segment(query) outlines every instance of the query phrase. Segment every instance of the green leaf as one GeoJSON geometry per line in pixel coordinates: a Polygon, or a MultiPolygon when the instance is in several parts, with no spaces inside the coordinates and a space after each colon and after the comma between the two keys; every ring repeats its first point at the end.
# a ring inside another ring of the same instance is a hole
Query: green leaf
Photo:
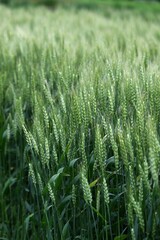
{"type": "Polygon", "coordinates": [[[70,162],[69,167],[74,167],[75,163],[81,158],[78,158],[74,159],[71,161],[70,162]]]}
{"type": "Polygon", "coordinates": [[[26,218],[24,222],[25,226],[25,228],[26,232],[27,232],[29,224],[30,218],[32,218],[34,214],[33,213],[31,214],[26,218]]]}
{"type": "Polygon", "coordinates": [[[2,192],[2,196],[3,195],[7,188],[12,186],[16,181],[18,179],[11,177],[5,182],[5,184],[2,192]]]}
{"type": "Polygon", "coordinates": [[[98,181],[99,179],[98,177],[97,179],[92,182],[91,182],[89,186],[92,187],[94,187],[98,181]]]}
{"type": "Polygon", "coordinates": [[[59,169],[57,173],[58,174],[62,173],[64,169],[64,167],[63,167],[59,169]]]}
{"type": "Polygon", "coordinates": [[[59,177],[60,173],[58,173],[54,175],[50,178],[49,183],[54,183],[57,179],[59,177]]]}
{"type": "Polygon", "coordinates": [[[57,173],[57,174],[54,175],[50,178],[49,183],[53,183],[57,180],[61,173],[62,175],[64,168],[65,167],[63,167],[59,169],[57,173]]]}
{"type": "Polygon", "coordinates": [[[69,222],[70,220],[64,225],[61,236],[61,240],[66,240],[69,228],[69,222]]]}
{"type": "Polygon", "coordinates": [[[31,213],[32,211],[32,207],[26,200],[25,202],[25,206],[27,211],[31,213]]]}
{"type": "Polygon", "coordinates": [[[66,202],[71,200],[72,199],[72,195],[69,195],[65,197],[61,202],[61,204],[67,203],[66,202]]]}
{"type": "Polygon", "coordinates": [[[115,160],[115,157],[113,156],[111,157],[105,161],[106,166],[108,166],[110,164],[114,164],[115,160]]]}
{"type": "Polygon", "coordinates": [[[123,235],[117,236],[113,239],[116,240],[123,240],[127,238],[129,236],[125,234],[123,235]]]}

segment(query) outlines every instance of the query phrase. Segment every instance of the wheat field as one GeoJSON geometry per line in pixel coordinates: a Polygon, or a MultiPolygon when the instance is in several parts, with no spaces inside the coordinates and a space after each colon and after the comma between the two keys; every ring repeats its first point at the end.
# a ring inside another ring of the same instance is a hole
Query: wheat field
{"type": "Polygon", "coordinates": [[[160,34],[159,30],[160,16],[149,13],[145,16],[127,10],[119,11],[109,9],[105,15],[99,11],[79,10],[73,7],[69,9],[60,7],[53,11],[43,7],[11,9],[0,5],[0,156],[0,239],[9,240],[45,239],[50,240],[112,240],[137,239],[141,240],[160,239],[160,186],[159,182],[160,156],[160,67],[159,63],[160,51],[160,34]]]}

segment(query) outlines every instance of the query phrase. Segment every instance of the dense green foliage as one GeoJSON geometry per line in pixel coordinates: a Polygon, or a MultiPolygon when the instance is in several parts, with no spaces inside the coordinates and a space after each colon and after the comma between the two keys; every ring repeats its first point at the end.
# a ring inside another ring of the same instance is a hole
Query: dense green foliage
{"type": "Polygon", "coordinates": [[[44,8],[29,8],[9,9],[0,5],[0,166],[0,239],[17,240],[34,239],[46,239],[65,240],[70,239],[95,240],[112,239],[116,240],[129,239],[159,239],[160,217],[160,188],[159,184],[160,154],[160,71],[159,64],[160,48],[159,43],[160,37],[159,28],[160,16],[151,14],[146,17],[127,11],[118,12],[108,9],[105,17],[99,13],[73,9],[67,10],[59,8],[53,12],[44,8]]]}
{"type": "Polygon", "coordinates": [[[61,0],[0,0],[0,3],[6,4],[14,6],[14,5],[18,5],[21,4],[19,5],[28,4],[37,4],[35,5],[40,4],[49,5],[51,6],[61,2],[61,0]]]}
{"type": "Polygon", "coordinates": [[[99,4],[104,4],[108,5],[112,4],[113,6],[124,7],[132,7],[130,8],[140,5],[147,6],[148,3],[150,6],[150,8],[152,8],[150,4],[153,4],[159,6],[155,3],[160,1],[158,0],[143,0],[145,1],[139,0],[0,0],[0,4],[1,3],[14,6],[15,5],[26,5],[30,4],[37,5],[42,4],[51,6],[57,4],[61,4],[61,3],[65,4],[67,3],[71,4],[72,3],[77,4],[75,3],[82,4],[88,4],[92,6],[92,5],[99,4]]]}

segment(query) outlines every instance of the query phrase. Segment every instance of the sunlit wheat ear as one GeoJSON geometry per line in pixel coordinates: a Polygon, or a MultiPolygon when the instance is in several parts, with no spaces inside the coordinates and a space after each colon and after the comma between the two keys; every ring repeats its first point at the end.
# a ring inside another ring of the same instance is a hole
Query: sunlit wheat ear
{"type": "Polygon", "coordinates": [[[152,177],[156,185],[157,187],[158,185],[158,179],[157,170],[156,161],[156,157],[154,152],[152,148],[151,149],[150,147],[149,152],[150,165],[152,177]]]}
{"type": "Polygon", "coordinates": [[[52,119],[52,123],[54,136],[57,144],[59,143],[59,136],[56,124],[54,120],[55,119],[52,119]]]}
{"type": "Polygon", "coordinates": [[[39,173],[37,173],[38,183],[41,194],[43,191],[43,185],[41,177],[39,173]]]}
{"type": "Polygon", "coordinates": [[[131,189],[134,194],[134,192],[136,187],[134,175],[133,169],[130,165],[129,167],[129,171],[130,185],[131,189]]]}
{"type": "Polygon", "coordinates": [[[58,158],[55,145],[53,145],[53,149],[52,152],[54,161],[57,167],[58,165],[58,158]]]}
{"type": "Polygon", "coordinates": [[[46,137],[45,139],[45,162],[49,168],[49,165],[50,153],[48,140],[46,137]]]}
{"type": "Polygon", "coordinates": [[[131,226],[132,226],[134,221],[133,210],[131,203],[129,203],[128,206],[128,212],[127,210],[128,215],[128,219],[131,226]]]}
{"type": "Polygon", "coordinates": [[[136,238],[135,233],[133,227],[131,230],[131,238],[132,240],[136,240],[136,238]]]}
{"type": "Polygon", "coordinates": [[[38,146],[36,142],[36,141],[31,133],[28,133],[31,141],[32,147],[37,155],[39,154],[39,151],[38,146]]]}
{"type": "Polygon", "coordinates": [[[112,95],[112,91],[108,91],[108,95],[109,105],[109,113],[111,117],[114,113],[114,104],[112,95]]]}
{"type": "Polygon", "coordinates": [[[46,98],[52,107],[53,109],[53,99],[51,95],[51,93],[48,82],[47,81],[46,79],[45,84],[43,84],[43,91],[46,98]]]}
{"type": "Polygon", "coordinates": [[[144,171],[141,166],[140,164],[139,167],[140,174],[143,180],[144,187],[145,187],[147,191],[150,191],[150,185],[148,177],[148,164],[147,167],[147,171],[146,171],[144,166],[144,171]]]}
{"type": "Polygon", "coordinates": [[[145,227],[144,221],[142,209],[139,203],[139,202],[136,201],[133,196],[130,196],[131,198],[132,205],[135,212],[139,220],[140,226],[142,230],[143,232],[144,230],[144,225],[145,227]]]}
{"type": "Polygon", "coordinates": [[[30,135],[27,130],[25,126],[23,124],[22,126],[25,136],[27,144],[32,148],[32,142],[30,136],[30,135]]]}
{"type": "Polygon", "coordinates": [[[107,123],[107,121],[106,121],[104,116],[102,116],[102,123],[105,133],[105,137],[108,141],[109,139],[109,127],[107,123]]]}
{"type": "Polygon", "coordinates": [[[30,176],[35,187],[36,187],[36,183],[37,183],[34,171],[33,166],[30,162],[29,164],[29,176],[30,176]]]}
{"type": "Polygon", "coordinates": [[[62,110],[64,113],[65,115],[67,111],[66,109],[66,106],[64,98],[62,92],[60,95],[60,98],[62,110]]]}
{"type": "Polygon", "coordinates": [[[44,148],[40,142],[39,149],[40,147],[40,160],[41,162],[43,167],[45,167],[46,163],[45,153],[44,148]]]}
{"type": "Polygon", "coordinates": [[[81,180],[84,197],[84,200],[91,205],[92,201],[92,195],[90,187],[87,179],[85,175],[85,169],[82,168],[81,176],[81,180]]]}
{"type": "Polygon", "coordinates": [[[49,182],[47,186],[49,194],[49,195],[54,205],[56,204],[55,196],[52,188],[50,183],[49,182]]]}
{"type": "Polygon", "coordinates": [[[43,116],[45,129],[48,130],[49,128],[49,118],[46,110],[44,106],[43,108],[43,116]]]}
{"type": "Polygon", "coordinates": [[[107,206],[108,205],[109,205],[110,200],[109,195],[109,193],[107,183],[104,177],[103,180],[103,190],[104,196],[104,200],[107,206]]]}

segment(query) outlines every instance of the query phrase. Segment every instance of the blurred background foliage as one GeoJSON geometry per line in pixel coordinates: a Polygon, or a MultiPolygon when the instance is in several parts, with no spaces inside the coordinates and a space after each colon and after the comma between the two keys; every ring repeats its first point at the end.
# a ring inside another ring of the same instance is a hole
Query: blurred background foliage
{"type": "Polygon", "coordinates": [[[81,3],[85,4],[90,3],[88,4],[103,3],[111,3],[116,4],[114,3],[121,5],[128,4],[132,4],[130,5],[137,3],[152,2],[160,2],[160,0],[80,0],[82,1],[78,0],[0,0],[0,3],[7,4],[15,5],[20,4],[41,4],[53,6],[56,4],[67,3],[81,3]]]}
{"type": "Polygon", "coordinates": [[[10,6],[10,7],[25,6],[30,6],[30,5],[34,6],[43,5],[49,7],[53,9],[58,6],[61,5],[64,7],[68,7],[70,8],[72,6],[78,8],[86,8],[92,10],[100,10],[101,13],[105,13],[103,14],[106,15],[108,11],[106,10],[109,8],[113,8],[119,10],[123,9],[132,10],[141,14],[142,15],[148,15],[148,13],[152,13],[159,14],[160,12],[160,0],[0,0],[0,4],[4,4],[10,6]]]}

